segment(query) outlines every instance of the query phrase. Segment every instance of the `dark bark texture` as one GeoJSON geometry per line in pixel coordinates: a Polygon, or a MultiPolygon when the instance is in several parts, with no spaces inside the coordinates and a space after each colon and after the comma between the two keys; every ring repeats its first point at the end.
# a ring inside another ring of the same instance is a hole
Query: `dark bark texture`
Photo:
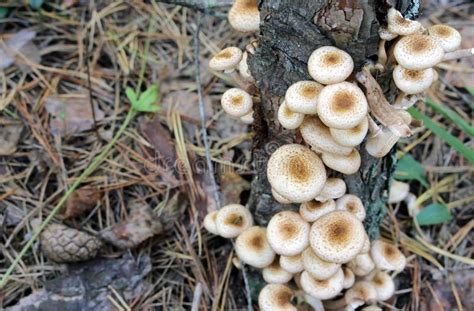
{"type": "MultiPolygon", "coordinates": [[[[293,142],[302,142],[297,132],[283,129],[277,121],[276,112],[288,86],[300,80],[311,80],[307,70],[307,61],[310,55],[316,48],[327,45],[337,46],[351,54],[355,63],[355,72],[359,71],[367,60],[376,58],[379,26],[383,22],[390,4],[381,0],[345,1],[299,0],[263,0],[259,2],[261,18],[261,29],[255,54],[249,58],[250,69],[257,82],[261,97],[261,104],[255,106],[254,123],[255,139],[253,148],[254,164],[257,174],[253,182],[249,206],[254,213],[257,222],[263,225],[267,223],[273,214],[281,210],[296,209],[296,205],[281,205],[273,199],[266,175],[266,163],[272,152],[281,145],[293,142]]],[[[378,236],[378,227],[384,215],[388,187],[392,177],[395,163],[393,152],[385,158],[377,159],[368,155],[362,145],[360,149],[362,164],[359,172],[353,175],[344,177],[348,187],[348,192],[358,195],[363,201],[367,210],[366,228],[372,240],[378,236]]],[[[392,75],[386,74],[378,78],[380,84],[385,87],[387,98],[394,98],[395,88],[390,88],[389,79],[392,75]]],[[[408,1],[397,3],[397,7],[403,12],[413,6],[408,1]]]]}

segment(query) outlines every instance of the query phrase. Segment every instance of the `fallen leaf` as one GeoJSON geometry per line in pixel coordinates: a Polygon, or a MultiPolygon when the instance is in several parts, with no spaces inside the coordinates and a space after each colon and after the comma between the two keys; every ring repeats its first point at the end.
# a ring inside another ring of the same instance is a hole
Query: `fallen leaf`
{"type": "Polygon", "coordinates": [[[22,124],[10,121],[4,121],[6,122],[1,122],[0,127],[0,155],[11,155],[16,151],[23,127],[22,124]]]}
{"type": "MultiPolygon", "coordinates": [[[[192,93],[185,91],[172,91],[163,97],[162,105],[165,110],[175,110],[180,112],[180,115],[186,119],[187,118],[195,120],[200,120],[200,116],[198,100],[198,96],[196,93],[192,93]]],[[[204,110],[206,119],[213,115],[213,112],[211,100],[209,96],[204,96],[203,100],[204,102],[204,110]]]]}
{"type": "Polygon", "coordinates": [[[17,57],[20,52],[23,56],[29,59],[30,61],[38,63],[40,62],[40,58],[39,49],[31,41],[36,35],[36,31],[26,30],[21,30],[3,42],[0,41],[0,69],[4,69],[8,67],[19,60],[22,61],[17,57]]]}
{"type": "MultiPolygon", "coordinates": [[[[50,123],[51,131],[53,135],[69,136],[76,133],[86,131],[93,128],[94,124],[93,114],[88,96],[80,94],[78,96],[64,95],[51,96],[47,98],[45,108],[52,116],[50,123]]],[[[104,112],[97,107],[94,107],[96,121],[102,120],[105,116],[104,112]]]]}
{"type": "Polygon", "coordinates": [[[239,175],[232,171],[230,172],[225,172],[220,176],[220,180],[221,190],[223,198],[223,204],[225,205],[233,203],[237,203],[240,202],[240,197],[243,191],[250,189],[250,182],[246,180],[239,175]]]}
{"type": "Polygon", "coordinates": [[[74,191],[70,196],[66,202],[66,206],[64,211],[62,214],[63,218],[66,219],[76,217],[90,210],[95,207],[97,203],[101,200],[102,196],[102,192],[96,188],[84,187],[74,191]]]}
{"type": "Polygon", "coordinates": [[[130,215],[128,219],[109,228],[102,230],[100,234],[101,238],[111,244],[121,249],[133,249],[147,239],[163,231],[163,227],[159,219],[154,214],[152,209],[148,205],[140,203],[135,203],[131,208],[130,215]]]}

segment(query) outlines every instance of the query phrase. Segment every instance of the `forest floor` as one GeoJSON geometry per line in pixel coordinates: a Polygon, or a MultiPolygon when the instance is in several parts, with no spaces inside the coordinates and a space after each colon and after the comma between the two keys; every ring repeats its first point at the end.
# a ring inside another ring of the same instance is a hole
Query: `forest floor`
{"type": "MultiPolygon", "coordinates": [[[[47,258],[36,240],[24,254],[19,254],[34,234],[32,219],[45,219],[61,201],[67,191],[80,184],[51,223],[60,223],[93,235],[108,236],[110,243],[99,249],[99,257],[106,258],[105,271],[113,270],[114,258],[144,260],[127,283],[126,269],[115,272],[123,284],[103,283],[107,305],[121,310],[190,309],[193,303],[203,310],[245,309],[247,304],[242,272],[233,265],[233,249],[230,241],[208,234],[201,225],[204,215],[220,207],[214,191],[214,181],[207,168],[202,122],[207,128],[211,156],[222,204],[246,202],[252,177],[251,157],[252,135],[250,127],[227,116],[220,108],[220,95],[228,88],[238,84],[227,75],[208,71],[208,59],[223,48],[234,44],[242,48],[252,39],[232,31],[226,19],[226,7],[203,14],[188,8],[157,3],[127,2],[79,1],[47,1],[38,11],[21,2],[0,8],[0,53],[7,46],[20,52],[9,63],[6,57],[0,60],[0,274],[3,278],[16,257],[19,263],[0,292],[0,307],[26,306],[58,290],[53,283],[70,269],[83,269],[80,265],[57,264],[47,258]],[[126,88],[151,96],[151,102],[138,104],[136,113],[130,115],[131,101],[126,88]],[[197,70],[202,82],[202,104],[197,93],[197,70]],[[152,208],[152,213],[134,213],[145,205],[152,208]],[[94,165],[91,175],[80,175],[94,165]],[[155,110],[155,103],[159,108],[157,112],[141,112],[137,110],[155,110]],[[98,156],[102,161],[98,166],[93,163],[98,156]],[[126,246],[117,240],[126,238],[126,246]],[[43,289],[43,296],[33,295],[43,289]]],[[[397,295],[382,305],[388,309],[437,310],[470,309],[474,304],[473,236],[474,218],[474,166],[451,145],[452,141],[431,128],[423,126],[415,129],[413,136],[399,142],[397,156],[404,160],[397,177],[410,183],[410,190],[417,198],[411,209],[404,203],[390,205],[381,229],[382,236],[398,244],[408,258],[407,268],[397,277],[397,295]],[[424,218],[437,218],[438,224],[417,225],[412,216],[427,206],[424,218]]],[[[474,58],[438,65],[439,79],[427,93],[433,104],[420,104],[417,109],[469,148],[473,148],[474,58]],[[455,115],[441,113],[438,107],[450,109],[455,115]]],[[[474,46],[474,4],[450,4],[429,2],[420,20],[425,25],[446,23],[461,31],[465,48],[474,46]]]]}

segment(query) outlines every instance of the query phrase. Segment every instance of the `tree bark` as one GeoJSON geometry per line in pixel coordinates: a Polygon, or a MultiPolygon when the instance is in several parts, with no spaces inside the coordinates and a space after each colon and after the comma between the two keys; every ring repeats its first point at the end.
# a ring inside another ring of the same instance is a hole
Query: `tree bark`
{"type": "MultiPolygon", "coordinates": [[[[297,131],[286,130],[279,125],[276,115],[281,100],[290,85],[301,80],[312,80],[307,71],[307,61],[310,55],[316,48],[327,45],[337,46],[352,55],[355,65],[355,72],[359,71],[368,59],[375,59],[377,53],[378,29],[383,22],[390,5],[381,0],[344,0],[338,1],[306,0],[263,0],[259,2],[261,20],[261,29],[255,54],[249,57],[249,65],[260,92],[261,103],[254,106],[254,127],[255,135],[253,149],[253,162],[257,175],[253,182],[249,205],[255,216],[257,223],[264,225],[268,222],[272,215],[282,210],[297,209],[297,205],[281,205],[273,199],[266,175],[266,163],[272,152],[281,145],[301,141],[297,131]]],[[[343,176],[348,187],[348,192],[359,196],[363,201],[367,210],[365,225],[371,239],[377,238],[379,225],[384,216],[387,199],[387,190],[391,181],[395,165],[395,159],[393,152],[384,158],[376,159],[367,154],[363,145],[359,149],[363,163],[358,173],[350,176],[343,176]]],[[[391,73],[376,77],[384,88],[387,98],[394,99],[396,88],[390,87],[391,73]]],[[[418,8],[406,0],[397,2],[397,8],[403,12],[407,9],[416,10],[416,16],[418,8]]],[[[338,175],[331,172],[332,177],[338,175]]]]}

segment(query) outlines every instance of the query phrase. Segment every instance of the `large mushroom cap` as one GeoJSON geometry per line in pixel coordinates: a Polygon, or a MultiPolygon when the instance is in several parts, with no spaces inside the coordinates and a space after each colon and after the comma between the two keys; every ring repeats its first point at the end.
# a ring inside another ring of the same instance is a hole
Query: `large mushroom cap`
{"type": "Polygon", "coordinates": [[[434,71],[431,67],[423,70],[412,70],[406,69],[399,65],[396,65],[393,71],[393,79],[398,88],[402,91],[407,94],[417,94],[422,92],[428,89],[431,85],[434,79],[434,71]]]}
{"type": "Polygon", "coordinates": [[[270,183],[277,193],[283,197],[293,202],[298,203],[309,201],[318,195],[324,186],[326,179],[326,171],[324,166],[318,155],[308,148],[297,144],[289,144],[280,147],[272,154],[267,164],[267,176],[270,183]]]}
{"type": "Polygon", "coordinates": [[[365,219],[366,215],[366,211],[364,206],[360,198],[355,195],[351,194],[347,194],[339,198],[336,202],[336,209],[339,210],[344,210],[353,214],[358,220],[362,221],[365,219]]]}
{"type": "Polygon", "coordinates": [[[306,117],[300,127],[300,131],[303,138],[306,143],[310,145],[317,152],[328,152],[343,155],[347,155],[351,153],[352,149],[351,147],[342,146],[335,141],[331,135],[328,127],[324,124],[321,121],[318,117],[314,116],[315,117],[306,117]]]}
{"type": "Polygon", "coordinates": [[[237,0],[233,5],[229,11],[228,15],[228,19],[231,27],[238,31],[247,33],[248,32],[254,32],[259,30],[260,18],[260,14],[258,10],[257,1],[255,0],[237,0]]]}
{"type": "Polygon", "coordinates": [[[340,129],[330,128],[330,133],[334,140],[339,144],[344,146],[353,147],[357,146],[362,143],[367,134],[368,130],[368,119],[366,116],[360,123],[353,128],[349,129],[340,129]]]}
{"type": "Polygon", "coordinates": [[[278,120],[283,127],[287,129],[295,129],[299,127],[302,123],[305,115],[301,113],[295,112],[289,109],[289,108],[285,101],[283,101],[280,106],[278,110],[278,120]]]}
{"type": "Polygon", "coordinates": [[[443,49],[446,52],[451,52],[456,50],[460,47],[461,43],[461,36],[459,32],[455,29],[447,25],[439,24],[440,25],[435,25],[428,28],[428,32],[431,37],[435,38],[438,43],[443,49]]]}
{"type": "Polygon", "coordinates": [[[375,264],[378,269],[383,270],[387,270],[391,271],[393,270],[397,271],[401,271],[405,268],[406,264],[406,258],[400,250],[396,246],[380,240],[378,240],[373,242],[371,248],[370,253],[375,264]]]}
{"type": "Polygon", "coordinates": [[[317,102],[319,94],[323,88],[322,84],[312,81],[300,81],[291,85],[287,90],[285,94],[285,100],[286,104],[291,111],[300,113],[305,114],[317,114],[317,102]]]}
{"type": "Polygon", "coordinates": [[[444,51],[434,37],[423,35],[415,34],[404,37],[397,42],[394,49],[394,55],[398,63],[404,68],[414,70],[420,70],[432,67],[441,62],[444,55],[444,51]]]}
{"type": "Polygon", "coordinates": [[[336,205],[335,200],[332,199],[322,202],[314,200],[300,204],[299,212],[303,219],[308,222],[313,222],[322,216],[334,211],[336,210],[336,205]]]}
{"type": "Polygon", "coordinates": [[[322,159],[325,165],[330,168],[346,175],[350,175],[355,173],[359,170],[361,163],[361,158],[358,150],[354,148],[351,153],[347,156],[329,153],[322,153],[322,159]]]}
{"type": "Polygon", "coordinates": [[[304,269],[306,271],[316,280],[324,280],[329,278],[335,274],[339,270],[341,265],[334,263],[325,261],[318,257],[309,246],[302,254],[304,269]]]}
{"type": "Polygon", "coordinates": [[[342,82],[324,87],[320,94],[317,107],[317,112],[320,119],[327,127],[338,129],[350,129],[356,127],[367,116],[368,110],[368,105],[367,100],[362,90],[357,86],[348,82],[342,82]]]}
{"type": "Polygon", "coordinates": [[[242,52],[239,48],[235,47],[229,47],[222,50],[211,58],[209,65],[210,69],[215,70],[223,71],[224,70],[231,70],[235,69],[238,65],[242,58],[242,52]]]}
{"type": "Polygon", "coordinates": [[[341,82],[347,79],[354,69],[354,64],[351,56],[347,52],[332,46],[325,46],[317,49],[312,53],[308,61],[308,70],[313,79],[318,82],[324,84],[332,84],[341,82]]]}
{"type": "Polygon", "coordinates": [[[278,284],[284,284],[290,281],[293,277],[293,273],[291,273],[287,271],[280,266],[279,261],[278,259],[275,259],[273,263],[262,270],[262,275],[265,281],[265,282],[269,283],[278,284]]]}
{"type": "Polygon", "coordinates": [[[389,32],[404,36],[409,35],[416,33],[420,30],[421,26],[420,22],[410,20],[403,17],[401,13],[392,7],[389,11],[387,15],[388,29],[389,32]]]}
{"type": "Polygon", "coordinates": [[[253,226],[241,233],[236,240],[235,245],[235,250],[238,256],[244,263],[257,268],[263,268],[269,265],[273,262],[276,255],[275,253],[269,244],[267,238],[266,229],[262,227],[253,226]]]}
{"type": "Polygon", "coordinates": [[[344,276],[343,272],[340,267],[337,272],[332,276],[325,280],[317,280],[312,277],[307,271],[303,271],[300,278],[301,287],[306,293],[318,299],[323,300],[334,298],[336,296],[342,291],[343,287],[344,280],[344,276]]]}
{"type": "Polygon", "coordinates": [[[267,235],[269,243],[275,252],[278,254],[286,256],[294,256],[302,252],[309,244],[309,235],[310,225],[305,221],[302,218],[298,213],[290,211],[284,211],[276,214],[272,217],[267,227],[267,235]]]}
{"type": "Polygon", "coordinates": [[[294,293],[290,288],[284,285],[278,284],[268,284],[260,291],[258,299],[258,303],[260,310],[265,311],[296,311],[297,309],[291,302],[294,293]]]}
{"type": "Polygon", "coordinates": [[[241,89],[237,88],[231,88],[225,92],[222,96],[221,101],[221,105],[225,112],[232,116],[237,117],[242,117],[246,115],[252,111],[253,103],[252,97],[245,91],[241,89]]]}
{"type": "Polygon", "coordinates": [[[245,230],[253,225],[253,218],[249,210],[243,206],[239,204],[230,204],[220,209],[216,217],[215,224],[218,234],[225,238],[234,238],[236,237],[245,230]]]}
{"type": "Polygon", "coordinates": [[[321,201],[325,201],[329,199],[336,199],[342,197],[346,192],[346,185],[343,179],[339,178],[328,178],[321,192],[316,198],[316,200],[321,201]]]}
{"type": "Polygon", "coordinates": [[[350,261],[359,254],[364,244],[365,232],[363,225],[357,218],[350,213],[345,211],[336,211],[321,217],[314,222],[311,228],[310,235],[310,245],[317,256],[326,261],[337,263],[345,263],[350,261]]]}

